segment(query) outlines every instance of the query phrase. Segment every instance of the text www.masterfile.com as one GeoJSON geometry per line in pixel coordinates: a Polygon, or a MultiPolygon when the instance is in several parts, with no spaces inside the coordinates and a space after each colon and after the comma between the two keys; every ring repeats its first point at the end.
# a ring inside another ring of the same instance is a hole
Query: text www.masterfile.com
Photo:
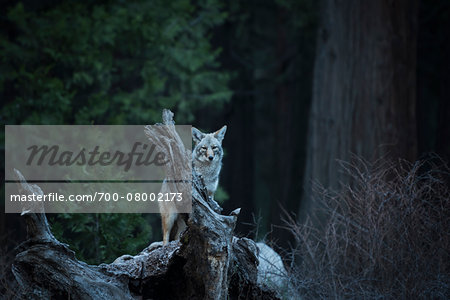
{"type": "Polygon", "coordinates": [[[90,194],[73,194],[67,195],[51,192],[53,193],[41,194],[34,194],[26,195],[14,194],[10,195],[10,202],[26,202],[30,201],[39,202],[68,202],[66,201],[75,202],[98,202],[105,201],[105,202],[122,200],[142,202],[150,201],[151,202],[179,202],[183,200],[183,193],[127,193],[123,194],[119,193],[97,192],[90,194]]]}

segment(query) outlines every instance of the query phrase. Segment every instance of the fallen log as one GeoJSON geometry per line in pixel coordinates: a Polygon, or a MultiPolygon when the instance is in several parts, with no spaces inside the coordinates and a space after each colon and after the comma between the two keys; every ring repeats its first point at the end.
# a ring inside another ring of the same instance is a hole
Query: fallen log
{"type": "MultiPolygon", "coordinates": [[[[276,293],[257,283],[258,252],[255,242],[249,239],[233,237],[233,232],[239,213],[239,208],[227,216],[220,214],[221,210],[220,206],[208,197],[202,179],[194,173],[189,188],[192,188],[192,213],[189,214],[186,231],[182,234],[180,240],[174,241],[163,247],[149,246],[136,256],[125,255],[118,258],[111,264],[89,265],[76,259],[75,253],[65,244],[58,241],[52,234],[43,209],[37,210],[24,207],[22,214],[27,224],[28,239],[17,248],[18,253],[11,269],[19,287],[18,293],[27,299],[277,299],[276,293]]],[[[190,159],[190,154],[184,148],[174,126],[173,115],[170,111],[164,110],[163,117],[164,130],[158,132],[158,136],[165,136],[157,141],[163,147],[170,147],[171,161],[190,159]]],[[[27,183],[21,173],[16,170],[19,188],[21,194],[43,194],[42,190],[36,185],[27,183]]],[[[147,129],[147,136],[153,133],[147,129]]],[[[167,169],[169,176],[171,171],[167,169]]]]}

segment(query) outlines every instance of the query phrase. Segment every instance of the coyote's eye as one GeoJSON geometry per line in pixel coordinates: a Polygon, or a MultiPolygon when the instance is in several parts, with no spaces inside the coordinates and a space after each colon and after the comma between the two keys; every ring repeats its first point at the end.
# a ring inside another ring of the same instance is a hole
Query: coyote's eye
{"type": "Polygon", "coordinates": [[[205,147],[201,147],[202,150],[207,150],[207,148],[205,147]]]}
{"type": "Polygon", "coordinates": [[[212,148],[213,150],[218,148],[216,147],[218,146],[213,145],[215,146],[212,146],[212,148]]]}

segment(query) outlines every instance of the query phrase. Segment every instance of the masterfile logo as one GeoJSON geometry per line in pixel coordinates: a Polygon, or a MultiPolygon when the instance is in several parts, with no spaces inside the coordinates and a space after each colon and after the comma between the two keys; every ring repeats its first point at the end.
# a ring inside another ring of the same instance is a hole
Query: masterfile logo
{"type": "Polygon", "coordinates": [[[162,166],[168,163],[164,152],[157,152],[154,156],[156,145],[149,146],[136,141],[129,153],[125,153],[118,150],[114,152],[108,151],[100,152],[98,144],[90,151],[83,148],[77,153],[70,151],[61,151],[58,145],[49,146],[45,145],[39,146],[34,144],[26,149],[31,151],[26,162],[27,166],[35,165],[40,167],[43,163],[51,166],[57,165],[64,166],[71,166],[75,164],[79,166],[87,165],[92,166],[106,166],[114,164],[118,166],[123,166],[125,173],[129,170],[133,163],[138,166],[144,165],[149,167],[153,164],[157,166],[162,166]]]}
{"type": "MultiPolygon", "coordinates": [[[[123,126],[119,125],[112,126],[102,125],[42,125],[38,126],[28,125],[5,125],[5,174],[6,180],[15,180],[14,168],[19,170],[27,180],[39,181],[58,180],[163,180],[165,175],[164,170],[165,165],[169,163],[167,149],[162,149],[148,140],[144,132],[144,126],[132,125],[123,126]]],[[[175,127],[187,150],[191,151],[191,126],[179,125],[175,127]]]]}
{"type": "MultiPolygon", "coordinates": [[[[191,195],[186,183],[190,184],[192,174],[190,162],[182,166],[171,161],[171,149],[157,143],[166,138],[162,129],[165,125],[152,125],[159,128],[152,131],[162,134],[150,141],[145,134],[145,126],[119,126],[91,125],[73,126],[67,125],[59,126],[43,125],[39,126],[25,125],[6,125],[5,130],[5,200],[5,212],[22,212],[24,202],[34,203],[43,202],[46,213],[75,212],[87,213],[98,212],[119,212],[129,213],[158,212],[158,202],[165,201],[176,202],[180,212],[190,211],[191,195]],[[168,181],[172,184],[184,184],[182,189],[161,193],[161,186],[164,180],[168,182],[165,176],[167,168],[171,168],[176,164],[179,171],[168,181]],[[40,188],[36,195],[19,195],[18,190],[22,181],[17,179],[19,172],[28,183],[37,184],[40,188]]],[[[187,153],[191,152],[192,141],[191,126],[177,125],[176,130],[183,143],[187,153]]],[[[28,205],[32,211],[34,205],[28,205]]]]}

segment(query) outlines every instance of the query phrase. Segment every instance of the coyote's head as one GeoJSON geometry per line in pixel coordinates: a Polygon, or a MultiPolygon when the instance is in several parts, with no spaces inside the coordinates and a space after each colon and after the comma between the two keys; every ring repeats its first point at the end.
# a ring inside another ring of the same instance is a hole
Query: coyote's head
{"type": "Polygon", "coordinates": [[[204,162],[211,162],[220,161],[223,155],[222,142],[224,138],[226,132],[227,126],[223,126],[221,129],[215,132],[206,134],[201,132],[197,129],[193,127],[192,132],[193,139],[195,143],[195,147],[193,153],[194,158],[199,161],[204,162]]]}

